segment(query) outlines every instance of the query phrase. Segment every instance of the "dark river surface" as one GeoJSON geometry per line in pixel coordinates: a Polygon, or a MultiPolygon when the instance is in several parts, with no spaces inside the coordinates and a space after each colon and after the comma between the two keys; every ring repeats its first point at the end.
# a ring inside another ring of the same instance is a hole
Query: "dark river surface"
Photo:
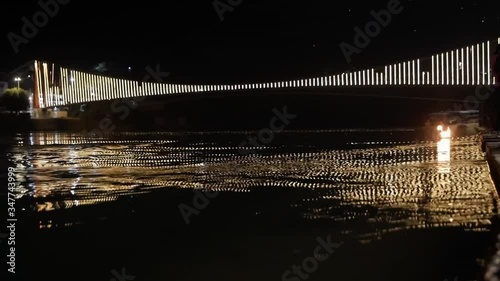
{"type": "Polygon", "coordinates": [[[495,251],[498,196],[476,135],[455,136],[450,140],[434,140],[413,129],[381,130],[292,131],[276,134],[270,142],[254,150],[238,148],[240,143],[257,132],[169,133],[116,133],[98,138],[69,133],[40,132],[1,138],[1,152],[9,158],[1,164],[3,170],[14,166],[17,183],[16,275],[17,280],[103,280],[107,281],[140,280],[395,280],[482,280],[486,269],[496,266],[490,260],[495,251]]]}

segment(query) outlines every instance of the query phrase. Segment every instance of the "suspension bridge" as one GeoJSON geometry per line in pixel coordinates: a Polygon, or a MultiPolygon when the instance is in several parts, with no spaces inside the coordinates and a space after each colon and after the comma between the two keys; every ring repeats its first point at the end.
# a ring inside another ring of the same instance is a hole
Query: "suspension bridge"
{"type": "Polygon", "coordinates": [[[309,77],[284,81],[273,81],[242,84],[185,84],[157,83],[114,78],[66,68],[50,62],[34,61],[34,75],[33,108],[47,108],[118,99],[168,95],[177,95],[197,93],[232,92],[243,92],[249,90],[285,89],[344,88],[403,87],[455,87],[492,85],[497,82],[491,70],[493,54],[500,43],[500,38],[493,39],[429,56],[369,69],[317,77],[309,77]]]}

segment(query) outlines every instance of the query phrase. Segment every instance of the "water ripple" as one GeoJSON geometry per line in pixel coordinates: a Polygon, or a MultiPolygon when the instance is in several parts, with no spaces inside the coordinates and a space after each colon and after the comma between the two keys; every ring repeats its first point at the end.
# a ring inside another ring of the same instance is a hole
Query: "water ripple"
{"type": "MultiPolygon", "coordinates": [[[[11,159],[19,167],[17,175],[25,190],[24,197],[35,200],[38,212],[111,202],[123,196],[144,194],[159,189],[178,188],[201,189],[230,192],[251,192],[258,189],[276,188],[306,190],[296,201],[290,203],[290,208],[296,210],[307,220],[328,220],[338,222],[346,222],[363,219],[375,226],[375,231],[361,235],[369,240],[380,237],[383,233],[405,229],[450,226],[462,227],[471,230],[479,230],[491,224],[490,219],[494,214],[497,194],[489,176],[488,167],[478,144],[477,136],[457,137],[446,143],[427,140],[419,141],[394,137],[405,132],[336,131],[321,135],[308,134],[308,142],[280,140],[270,146],[261,148],[257,154],[240,155],[236,144],[245,139],[245,134],[208,135],[200,134],[133,133],[97,139],[71,134],[32,134],[21,138],[11,152],[11,159]],[[363,134],[365,139],[360,141],[349,134],[363,134]]],[[[299,141],[302,133],[287,133],[299,141]]],[[[345,232],[357,232],[354,226],[345,228],[345,232]]]]}

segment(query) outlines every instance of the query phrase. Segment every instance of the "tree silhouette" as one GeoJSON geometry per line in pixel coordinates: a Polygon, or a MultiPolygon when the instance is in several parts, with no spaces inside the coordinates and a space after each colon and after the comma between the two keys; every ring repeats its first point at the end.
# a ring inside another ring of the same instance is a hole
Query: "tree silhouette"
{"type": "Polygon", "coordinates": [[[27,110],[29,106],[28,94],[24,89],[18,88],[11,88],[6,90],[4,94],[1,97],[0,101],[0,105],[6,108],[6,110],[11,111],[19,112],[20,111],[27,110]]]}

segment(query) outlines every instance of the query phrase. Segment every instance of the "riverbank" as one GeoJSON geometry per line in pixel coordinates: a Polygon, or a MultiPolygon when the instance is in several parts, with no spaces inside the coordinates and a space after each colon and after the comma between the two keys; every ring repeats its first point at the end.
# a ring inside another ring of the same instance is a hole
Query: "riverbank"
{"type": "Polygon", "coordinates": [[[29,114],[0,114],[0,122],[2,125],[2,133],[16,133],[36,131],[80,131],[84,129],[84,125],[82,121],[78,118],[37,118],[33,119],[29,114]]]}
{"type": "Polygon", "coordinates": [[[498,186],[500,186],[500,132],[489,132],[481,134],[481,147],[483,151],[486,155],[487,160],[490,167],[491,173],[492,178],[495,183],[498,193],[498,186]]]}

